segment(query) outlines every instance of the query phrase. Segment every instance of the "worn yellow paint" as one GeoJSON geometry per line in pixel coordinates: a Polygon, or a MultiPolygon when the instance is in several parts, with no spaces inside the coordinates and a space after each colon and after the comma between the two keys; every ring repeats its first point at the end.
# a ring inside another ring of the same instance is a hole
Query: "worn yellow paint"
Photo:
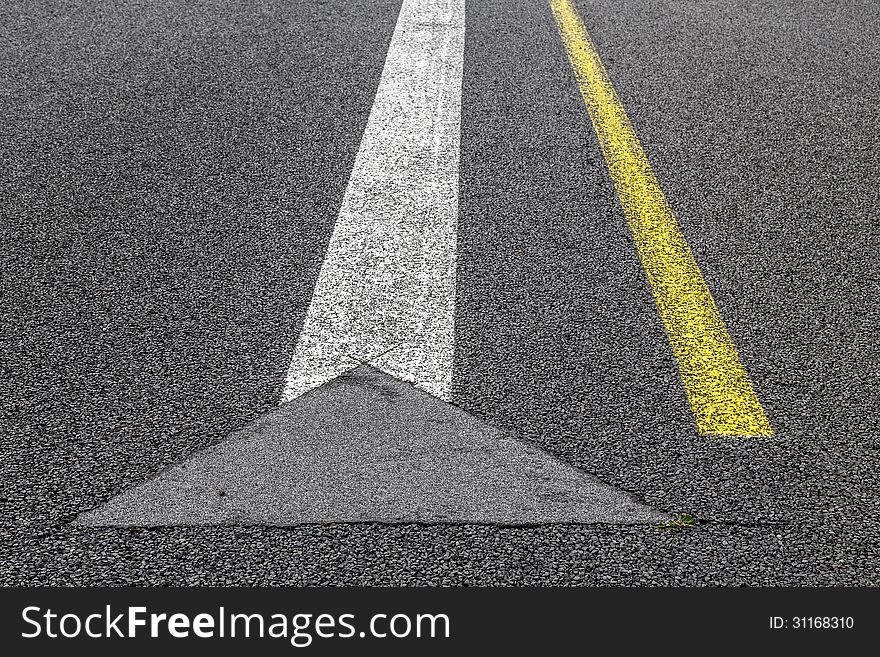
{"type": "Polygon", "coordinates": [[[772,429],[704,279],[649,163],[632,125],[614,89],[593,43],[571,0],[550,0],[551,6],[633,237],[673,351],[700,434],[732,436],[771,436],[772,429]]]}

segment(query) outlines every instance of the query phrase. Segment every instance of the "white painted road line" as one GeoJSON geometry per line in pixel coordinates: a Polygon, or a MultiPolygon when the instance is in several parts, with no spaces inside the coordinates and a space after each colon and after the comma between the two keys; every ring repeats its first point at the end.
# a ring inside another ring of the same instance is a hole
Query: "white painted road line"
{"type": "Polygon", "coordinates": [[[403,0],[375,100],[300,336],[291,362],[281,402],[286,402],[365,362],[447,401],[450,397],[453,353],[461,93],[464,43],[464,0],[403,0]]]}

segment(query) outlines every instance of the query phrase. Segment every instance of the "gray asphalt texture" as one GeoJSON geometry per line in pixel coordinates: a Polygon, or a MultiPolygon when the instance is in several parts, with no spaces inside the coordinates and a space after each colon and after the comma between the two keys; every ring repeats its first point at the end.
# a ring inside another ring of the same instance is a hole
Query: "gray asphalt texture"
{"type": "Polygon", "coordinates": [[[469,0],[463,98],[455,403],[661,510],[690,512],[704,524],[677,534],[643,526],[545,525],[534,527],[374,523],[267,527],[92,528],[70,524],[76,517],[248,424],[274,407],[371,104],[399,4],[395,2],[171,2],[14,1],[0,8],[4,46],[1,202],[3,337],[0,584],[880,584],[878,277],[878,113],[880,21],[872,2],[581,2],[577,3],[778,433],[766,442],[697,437],[671,356],[548,6],[544,2],[469,0]]]}

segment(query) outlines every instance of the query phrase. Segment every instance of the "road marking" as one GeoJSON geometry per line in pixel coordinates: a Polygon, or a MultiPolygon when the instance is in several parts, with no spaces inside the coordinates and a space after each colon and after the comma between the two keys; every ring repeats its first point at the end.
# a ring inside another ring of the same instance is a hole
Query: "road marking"
{"type": "Polygon", "coordinates": [[[629,119],[612,85],[595,47],[571,0],[549,0],[594,127],[671,345],[699,432],[707,435],[772,436],[772,429],[715,303],[662,191],[629,119]]]}
{"type": "Polygon", "coordinates": [[[445,400],[450,401],[453,354],[461,95],[464,43],[464,0],[403,0],[372,109],[302,330],[288,372],[281,402],[288,401],[365,362],[445,400]]]}
{"type": "Polygon", "coordinates": [[[148,481],[122,492],[100,507],[82,514],[75,523],[94,526],[148,526],[225,524],[285,526],[334,522],[535,524],[540,523],[654,523],[668,521],[670,516],[636,501],[629,493],[612,487],[511,434],[382,372],[363,365],[337,379],[333,386],[323,386],[256,419],[220,443],[199,452],[148,481]]]}

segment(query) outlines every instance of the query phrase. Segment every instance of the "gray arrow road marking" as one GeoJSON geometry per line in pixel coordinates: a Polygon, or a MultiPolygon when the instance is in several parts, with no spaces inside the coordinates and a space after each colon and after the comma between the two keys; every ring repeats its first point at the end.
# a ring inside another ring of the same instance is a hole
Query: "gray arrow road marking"
{"type": "Polygon", "coordinates": [[[360,366],[265,415],[223,441],[141,485],[124,492],[102,507],[79,516],[78,524],[137,526],[222,524],[250,524],[287,525],[335,522],[397,522],[526,524],[541,523],[639,523],[659,521],[667,517],[539,449],[481,421],[462,410],[372,367],[360,366]]]}

